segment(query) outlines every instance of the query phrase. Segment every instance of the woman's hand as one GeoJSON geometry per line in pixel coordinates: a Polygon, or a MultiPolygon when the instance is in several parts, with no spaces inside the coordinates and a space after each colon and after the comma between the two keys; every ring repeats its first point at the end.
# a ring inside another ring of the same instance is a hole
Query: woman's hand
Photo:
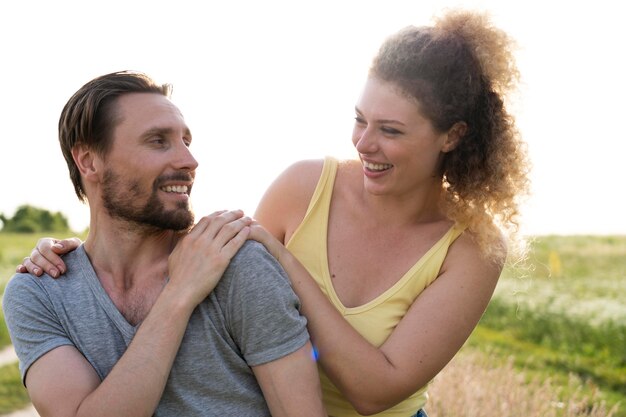
{"type": "Polygon", "coordinates": [[[25,257],[21,264],[16,267],[16,273],[30,273],[36,276],[41,276],[44,272],[55,278],[66,272],[66,267],[60,255],[65,254],[79,247],[82,243],[80,239],[76,237],[61,240],[50,237],[45,237],[38,240],[36,247],[32,251],[30,257],[25,257]]]}
{"type": "Polygon", "coordinates": [[[243,212],[239,210],[232,211],[219,211],[203,218],[183,237],[178,241],[168,260],[169,275],[170,279],[168,285],[180,291],[182,299],[188,299],[194,307],[198,304],[212,291],[228,266],[232,258],[246,241],[249,234],[251,219],[243,216],[243,212]]]}
{"type": "Polygon", "coordinates": [[[270,254],[280,262],[282,256],[286,250],[283,244],[270,233],[262,226],[256,221],[252,221],[250,229],[250,234],[248,239],[254,240],[264,245],[270,254]]]}

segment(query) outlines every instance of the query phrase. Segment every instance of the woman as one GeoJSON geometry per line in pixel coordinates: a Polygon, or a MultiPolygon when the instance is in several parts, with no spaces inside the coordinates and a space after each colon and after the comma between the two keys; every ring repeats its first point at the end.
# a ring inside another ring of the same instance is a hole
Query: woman
{"type": "MultiPolygon", "coordinates": [[[[302,161],[291,166],[272,184],[260,202],[255,217],[262,227],[255,227],[252,236],[265,244],[285,268],[302,303],[313,343],[317,348],[326,408],[330,415],[339,417],[363,414],[389,416],[423,415],[427,385],[456,354],[475,327],[491,298],[517,227],[518,199],[527,190],[527,166],[525,152],[512,116],[507,113],[503,101],[514,86],[518,76],[511,50],[511,40],[482,14],[451,11],[430,27],[407,27],[385,41],[374,60],[363,93],[357,103],[353,142],[360,158],[349,161],[302,161]]],[[[37,250],[17,269],[34,271],[33,261],[50,271],[50,265],[37,250]]],[[[40,241],[37,249],[54,264],[63,266],[51,248],[53,240],[40,241]]],[[[72,248],[76,241],[65,241],[65,248],[72,248]]]]}

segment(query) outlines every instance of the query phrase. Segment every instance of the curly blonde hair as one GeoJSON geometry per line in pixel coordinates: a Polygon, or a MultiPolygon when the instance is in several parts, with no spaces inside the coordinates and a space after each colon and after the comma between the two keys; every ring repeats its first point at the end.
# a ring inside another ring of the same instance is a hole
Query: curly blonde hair
{"type": "Polygon", "coordinates": [[[384,42],[372,64],[369,75],[395,85],[405,94],[416,101],[421,111],[441,133],[447,131],[455,124],[463,121],[468,127],[457,148],[444,155],[440,172],[443,191],[442,208],[450,219],[467,226],[485,256],[501,260],[507,249],[502,243],[503,234],[512,253],[523,253],[523,240],[519,235],[519,200],[528,194],[529,180],[529,164],[525,147],[512,115],[505,109],[505,101],[517,86],[519,75],[513,54],[514,42],[505,32],[493,26],[487,14],[460,10],[453,10],[436,19],[433,26],[404,28],[384,42]]]}

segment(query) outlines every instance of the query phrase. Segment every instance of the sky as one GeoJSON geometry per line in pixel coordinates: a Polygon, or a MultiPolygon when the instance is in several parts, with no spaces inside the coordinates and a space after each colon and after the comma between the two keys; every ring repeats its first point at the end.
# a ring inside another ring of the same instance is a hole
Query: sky
{"type": "Polygon", "coordinates": [[[195,139],[191,149],[200,163],[192,196],[194,209],[199,216],[220,209],[241,208],[251,215],[266,188],[276,176],[294,161],[331,155],[344,159],[357,156],[350,143],[355,106],[372,57],[385,37],[408,25],[424,25],[447,8],[459,7],[489,12],[494,23],[518,41],[517,61],[522,77],[519,92],[509,109],[516,116],[532,162],[532,194],[523,206],[522,231],[527,234],[626,234],[624,187],[626,144],[626,129],[622,125],[626,96],[624,44],[626,32],[616,1],[535,1],[488,0],[444,1],[368,0],[264,1],[244,0],[227,2],[115,0],[105,1],[35,0],[0,3],[0,128],[3,134],[0,161],[3,195],[0,201],[0,212],[10,217],[20,205],[29,204],[67,215],[73,230],[83,230],[89,223],[88,208],[77,200],[57,140],[57,121],[64,104],[79,87],[96,76],[123,69],[143,71],[159,81],[174,84],[173,100],[183,113],[195,139]]]}

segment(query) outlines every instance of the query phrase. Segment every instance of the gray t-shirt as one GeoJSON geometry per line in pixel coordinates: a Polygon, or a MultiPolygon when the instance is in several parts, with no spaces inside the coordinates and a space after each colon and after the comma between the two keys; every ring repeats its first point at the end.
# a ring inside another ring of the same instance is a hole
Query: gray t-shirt
{"type": "MultiPolygon", "coordinates": [[[[212,293],[193,311],[155,416],[270,416],[259,386],[250,367],[278,359],[295,351],[308,341],[305,318],[299,314],[299,302],[278,262],[258,242],[247,242],[232,261],[212,293]]],[[[46,276],[39,278],[26,274],[16,274],[7,285],[3,301],[4,314],[19,361],[23,380],[30,366],[40,357],[54,348],[64,345],[74,345],[88,360],[103,380],[125,351],[137,330],[126,321],[103,289],[82,246],[64,257],[68,270],[67,275],[56,280],[46,276]]]]}

